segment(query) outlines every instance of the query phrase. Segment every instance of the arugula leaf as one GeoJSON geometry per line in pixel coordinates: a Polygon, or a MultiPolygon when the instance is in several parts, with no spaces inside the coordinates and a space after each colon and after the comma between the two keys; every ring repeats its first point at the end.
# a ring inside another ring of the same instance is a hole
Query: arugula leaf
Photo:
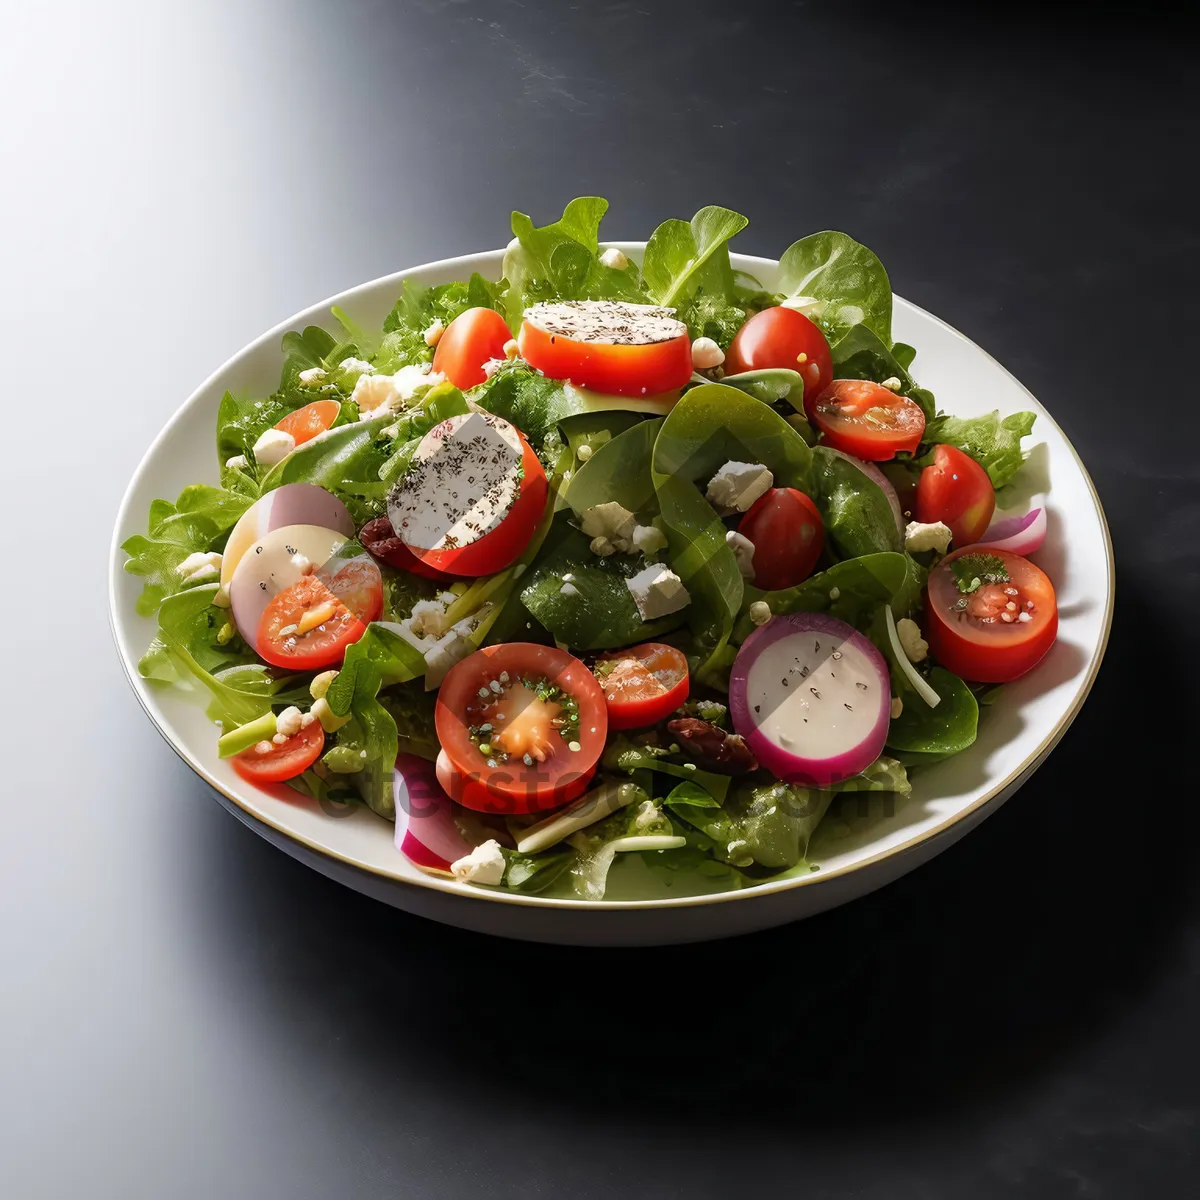
{"type": "Polygon", "coordinates": [[[844,233],[833,231],[824,231],[807,236],[792,244],[780,258],[780,289],[787,294],[784,304],[813,300],[819,302],[813,314],[832,336],[840,335],[853,326],[863,324],[872,330],[886,346],[891,343],[892,289],[884,266],[873,252],[844,233]]]}
{"type": "Polygon", "coordinates": [[[830,346],[835,378],[865,379],[880,383],[893,378],[901,381],[900,393],[914,400],[922,409],[928,423],[934,420],[937,405],[932,392],[918,386],[902,363],[887,347],[876,332],[865,324],[858,324],[849,329],[842,337],[830,346]]]}
{"type": "Polygon", "coordinates": [[[827,612],[860,628],[869,613],[873,615],[881,604],[888,602],[905,587],[908,569],[906,556],[896,551],[869,554],[842,561],[790,588],[765,592],[747,584],[741,612],[732,638],[739,643],[751,634],[755,627],[748,614],[749,606],[757,600],[766,601],[774,615],[795,612],[827,612]]]}
{"type": "MultiPolygon", "coordinates": [[[[728,269],[727,242],[749,223],[743,215],[718,206],[708,206],[698,211],[690,222],[674,219],[663,222],[651,235],[643,258],[642,271],[646,287],[652,299],[661,305],[678,308],[693,296],[703,280],[720,280],[720,274],[704,274],[704,268],[717,253],[724,250],[724,268],[728,269]]],[[[733,277],[729,271],[728,288],[720,287],[722,297],[732,291],[733,277]]]]}
{"type": "MultiPolygon", "coordinates": [[[[957,676],[939,666],[933,666],[928,680],[940,698],[940,704],[930,709],[915,691],[905,690],[901,715],[890,721],[886,745],[905,758],[909,755],[936,755],[944,757],[960,752],[970,746],[976,739],[978,723],[978,703],[970,688],[957,676]]],[[[914,759],[913,765],[928,760],[914,759]]]]}
{"type": "Polygon", "coordinates": [[[504,283],[491,283],[475,272],[468,282],[428,286],[409,280],[403,282],[400,296],[384,321],[384,335],[374,355],[373,364],[383,373],[393,373],[402,366],[433,361],[434,349],[425,342],[425,331],[438,320],[447,325],[468,308],[481,307],[503,312],[504,283]]]}
{"type": "Polygon", "coordinates": [[[813,487],[810,492],[823,517],[827,536],[839,553],[848,558],[876,552],[903,553],[903,539],[897,527],[892,509],[882,489],[855,466],[821,445],[811,450],[813,487]]]}
{"type": "MultiPolygon", "coordinates": [[[[963,451],[985,468],[994,487],[998,489],[1011,481],[1024,462],[1020,440],[1030,435],[1036,419],[1036,413],[1026,411],[1013,414],[1000,419],[998,411],[972,418],[959,418],[942,413],[927,424],[922,444],[949,444],[963,451]]],[[[932,462],[932,453],[917,461],[923,466],[932,462]]]]}

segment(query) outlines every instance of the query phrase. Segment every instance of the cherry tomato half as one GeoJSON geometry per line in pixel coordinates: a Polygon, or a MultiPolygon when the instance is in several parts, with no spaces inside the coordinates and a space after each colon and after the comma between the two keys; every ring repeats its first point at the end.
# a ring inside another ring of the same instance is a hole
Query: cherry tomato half
{"type": "Polygon", "coordinates": [[[810,413],[810,418],[829,446],[868,461],[890,460],[899,451],[913,452],[917,447],[925,430],[925,415],[916,402],[873,382],[864,380],[835,380],[815,400],[810,413]]]}
{"type": "Polygon", "coordinates": [[[917,484],[915,514],[918,521],[928,523],[942,521],[951,529],[954,543],[958,548],[978,541],[988,528],[995,508],[995,493],[989,477],[981,465],[958,448],[940,443],[934,449],[934,463],[923,470],[917,484]]]}
{"type": "Polygon", "coordinates": [[[582,794],[593,774],[607,735],[608,716],[601,686],[586,665],[562,650],[532,643],[506,643],[481,649],[450,669],[441,685],[435,708],[435,727],[446,758],[439,761],[439,781],[454,800],[471,809],[501,813],[535,812],[556,808],[582,794]]]}
{"type": "Polygon", "coordinates": [[[598,658],[594,669],[602,687],[607,707],[609,729],[621,730],[651,726],[680,707],[688,698],[690,682],[686,656],[675,647],[653,642],[603,654],[598,658]]]}
{"type": "Polygon", "coordinates": [[[1057,636],[1058,616],[1054,587],[1044,572],[1021,556],[984,546],[968,547],[950,553],[930,574],[927,587],[928,643],[935,658],[948,669],[966,679],[977,682],[1001,683],[1016,679],[1037,664],[1052,646],[1057,636]],[[960,588],[954,565],[958,560],[968,561],[978,556],[981,566],[998,558],[1008,579],[990,579],[983,573],[966,581],[968,587],[979,577],[979,586],[967,593],[960,588]]]}
{"type": "MultiPolygon", "coordinates": [[[[574,306],[595,305],[589,316],[601,328],[585,338],[571,336],[554,313],[540,318],[537,306],[527,312],[518,337],[521,357],[549,378],[572,381],[576,385],[604,393],[636,397],[648,397],[682,388],[690,379],[693,371],[690,338],[685,327],[671,320],[669,327],[682,331],[658,340],[630,341],[637,333],[638,310],[650,307],[607,301],[599,302],[581,301],[574,306]]],[[[661,316],[648,318],[650,325],[664,321],[661,316]]],[[[653,327],[646,337],[654,337],[653,327]]]]}
{"type": "Polygon", "coordinates": [[[270,740],[259,743],[229,760],[235,771],[246,780],[256,783],[276,783],[285,781],[304,773],[321,754],[324,748],[324,732],[319,722],[314,721],[279,745],[270,740]],[[260,750],[262,746],[270,748],[260,750]]]}
{"type": "Polygon", "coordinates": [[[465,310],[446,327],[437,343],[431,370],[442,373],[447,380],[464,391],[485,381],[484,363],[490,360],[504,358],[504,347],[512,335],[502,316],[492,309],[478,307],[465,310]]]}
{"type": "Polygon", "coordinates": [[[819,511],[810,497],[795,488],[772,488],[762,495],[743,516],[739,524],[739,532],[754,544],[754,585],[764,590],[774,590],[794,586],[810,576],[820,556],[824,545],[823,521],[819,511]]]}
{"type": "Polygon", "coordinates": [[[331,428],[340,413],[341,405],[337,400],[319,400],[304,406],[284,417],[274,427],[291,435],[297,446],[301,445],[331,428]]]}
{"type": "Polygon", "coordinates": [[[263,612],[256,643],[258,654],[270,664],[295,670],[318,670],[340,663],[347,647],[361,638],[368,624],[381,614],[383,603],[382,579],[378,567],[364,555],[349,562],[327,577],[323,573],[306,576],[274,597],[263,612]],[[316,625],[301,631],[299,627],[321,617],[316,625]]]}
{"type": "Polygon", "coordinates": [[[753,370],[784,368],[798,371],[804,382],[804,401],[806,409],[834,378],[829,344],[819,327],[803,314],[791,308],[778,306],[762,310],[748,318],[735,336],[726,356],[724,367],[726,375],[753,370]]]}

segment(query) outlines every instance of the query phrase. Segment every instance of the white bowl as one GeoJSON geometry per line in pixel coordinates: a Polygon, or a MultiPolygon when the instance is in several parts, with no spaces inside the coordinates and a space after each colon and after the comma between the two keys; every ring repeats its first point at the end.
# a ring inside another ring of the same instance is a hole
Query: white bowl
{"type": "MultiPolygon", "coordinates": [[[[199,697],[180,688],[162,689],[139,677],[136,666],[155,630],[155,622],[135,614],[141,581],[123,572],[122,541],[144,530],[150,500],[174,496],[188,483],[216,480],[215,415],[225,389],[267,395],[278,385],[281,334],[312,323],[331,327],[330,305],[337,303],[367,328],[380,326],[406,278],[437,284],[465,278],[474,270],[494,279],[501,273],[502,250],[428,264],[367,283],[299,313],[234,356],[191,395],[155,440],[131,480],[118,515],[110,562],[110,615],[124,668],[142,705],[175,752],[214,789],[221,803],[268,840],[332,878],[402,909],[472,930],[525,939],[576,944],[662,944],[718,938],[794,921],[870,892],[923,863],[969,831],[1017,789],[1047,756],[1078,712],[1100,665],[1111,624],[1114,590],[1111,542],[1098,496],[1076,452],[1046,410],[996,361],[943,321],[896,297],[895,336],[919,349],[913,372],[946,409],[962,416],[1035,409],[1034,453],[1021,478],[1027,490],[1043,495],[1050,516],[1049,535],[1037,558],[1055,582],[1060,609],[1059,642],[1034,672],[1006,688],[997,703],[982,709],[978,740],[966,753],[915,773],[913,794],[901,804],[875,796],[868,809],[825,819],[813,847],[817,871],[736,891],[704,893],[702,880],[681,877],[666,883],[649,871],[636,881],[640,895],[653,888],[654,899],[607,899],[600,903],[517,895],[472,888],[421,873],[393,848],[393,827],[363,808],[328,809],[294,794],[270,794],[246,784],[216,754],[216,732],[199,697]]],[[[777,262],[734,254],[734,265],[773,287],[777,262]]],[[[624,250],[639,254],[644,243],[617,243],[624,250]]]]}

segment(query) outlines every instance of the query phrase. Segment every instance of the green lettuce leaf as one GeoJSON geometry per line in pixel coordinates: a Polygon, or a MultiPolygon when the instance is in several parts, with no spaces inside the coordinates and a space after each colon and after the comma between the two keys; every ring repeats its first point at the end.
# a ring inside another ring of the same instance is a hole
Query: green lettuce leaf
{"type": "Polygon", "coordinates": [[[779,283],[787,298],[785,303],[811,299],[818,303],[809,314],[826,328],[832,340],[855,325],[862,324],[872,330],[886,346],[891,343],[892,291],[885,268],[873,252],[844,233],[825,230],[808,236],[792,244],[781,257],[779,283]]]}
{"type": "MultiPolygon", "coordinates": [[[[1021,445],[1022,439],[1030,435],[1036,418],[1036,413],[1024,411],[1001,418],[996,411],[984,416],[964,419],[942,413],[927,425],[922,444],[950,444],[963,451],[982,465],[988,473],[994,488],[998,489],[1011,481],[1019,470],[1024,460],[1021,445]]],[[[925,466],[933,460],[931,452],[917,462],[925,466]]]]}
{"type": "Polygon", "coordinates": [[[698,211],[690,222],[676,219],[666,220],[651,235],[643,258],[642,273],[648,293],[655,302],[669,307],[682,308],[706,283],[706,293],[726,303],[732,298],[734,283],[729,264],[727,242],[749,224],[745,216],[718,206],[708,206],[698,211]],[[715,257],[716,270],[705,270],[715,257]]]}
{"type": "Polygon", "coordinates": [[[402,366],[431,362],[435,351],[425,341],[425,331],[438,320],[447,326],[460,314],[470,308],[482,307],[504,312],[504,283],[491,283],[475,272],[469,281],[427,286],[408,279],[403,282],[400,296],[384,321],[384,334],[373,357],[373,363],[381,372],[393,373],[402,366]]]}

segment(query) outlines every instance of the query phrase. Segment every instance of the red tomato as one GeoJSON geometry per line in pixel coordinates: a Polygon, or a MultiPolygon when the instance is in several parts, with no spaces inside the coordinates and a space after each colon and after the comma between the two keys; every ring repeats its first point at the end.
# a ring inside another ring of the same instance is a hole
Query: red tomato
{"type": "Polygon", "coordinates": [[[381,614],[383,602],[382,579],[378,568],[364,555],[347,563],[327,579],[318,574],[307,576],[276,595],[264,611],[258,632],[256,645],[259,655],[270,664],[295,670],[320,670],[340,663],[347,647],[361,638],[367,625],[381,614]],[[318,623],[302,632],[296,627],[322,617],[318,623]]]}
{"type": "Polygon", "coordinates": [[[437,343],[431,370],[443,374],[447,380],[464,391],[485,381],[484,363],[492,359],[504,359],[504,346],[513,336],[502,316],[492,309],[478,307],[465,310],[446,327],[437,343]]]}
{"type": "Polygon", "coordinates": [[[404,543],[425,566],[447,575],[475,577],[493,574],[511,565],[526,548],[544,512],[548,493],[548,485],[542,464],[522,434],[513,427],[522,445],[522,470],[517,496],[510,510],[497,526],[476,540],[452,548],[428,549],[404,543]]]}
{"type": "Polygon", "coordinates": [[[525,813],[556,808],[582,794],[593,774],[607,736],[608,718],[601,686],[586,665],[562,650],[532,643],[506,643],[482,649],[451,668],[441,686],[435,708],[435,727],[447,761],[439,764],[439,780],[451,797],[469,809],[501,813],[525,813]]]}
{"type": "Polygon", "coordinates": [[[977,682],[1002,683],[1018,678],[1036,665],[1056,641],[1058,617],[1054,587],[1044,572],[1021,556],[984,546],[952,551],[930,574],[927,587],[928,641],[933,656],[948,669],[966,679],[977,682]],[[953,565],[957,560],[979,556],[980,560],[999,559],[1009,579],[992,580],[980,573],[981,585],[970,593],[960,590],[953,565]]]}
{"type": "Polygon", "coordinates": [[[359,531],[358,540],[375,559],[397,569],[406,571],[439,582],[451,582],[453,577],[426,564],[416,557],[396,534],[389,519],[385,516],[368,521],[359,531]]]}
{"type": "Polygon", "coordinates": [[[341,405],[337,400],[321,400],[309,404],[287,415],[278,422],[275,427],[291,435],[297,446],[301,445],[331,428],[340,413],[341,405]]]}
{"type": "Polygon", "coordinates": [[[324,748],[324,732],[319,722],[314,721],[281,744],[276,744],[272,741],[261,742],[230,759],[231,764],[237,773],[250,782],[259,783],[279,783],[300,775],[320,756],[324,748]],[[260,750],[263,745],[270,749],[260,750]]]}
{"type": "Polygon", "coordinates": [[[978,541],[988,528],[995,508],[995,495],[990,479],[982,466],[962,451],[950,445],[940,444],[934,448],[934,463],[923,470],[917,485],[915,514],[918,521],[928,523],[941,521],[950,527],[955,545],[959,547],[978,541]]]}
{"type": "Polygon", "coordinates": [[[913,452],[917,447],[925,430],[925,415],[917,403],[874,382],[863,380],[836,380],[817,397],[809,413],[811,419],[829,446],[869,461],[889,460],[899,451],[913,452]]]}
{"type": "Polygon", "coordinates": [[[632,344],[578,340],[562,334],[551,333],[526,320],[522,325],[518,338],[521,357],[549,378],[568,380],[580,386],[615,395],[645,397],[682,388],[690,379],[693,371],[690,340],[686,332],[666,341],[632,344]]]}
{"type": "Polygon", "coordinates": [[[604,654],[597,659],[595,673],[601,684],[607,706],[609,728],[617,730],[646,727],[654,724],[681,706],[689,695],[689,674],[686,656],[680,650],[665,644],[652,642],[604,654]]]}
{"type": "Polygon", "coordinates": [[[726,356],[724,370],[727,375],[753,370],[786,368],[797,371],[804,380],[804,401],[806,409],[834,378],[829,345],[821,329],[799,311],[782,306],[765,309],[750,317],[736,334],[726,356]]]}
{"type": "Polygon", "coordinates": [[[762,495],[743,516],[738,531],[754,544],[754,585],[766,591],[794,586],[809,577],[820,557],[824,544],[823,520],[811,497],[794,488],[772,488],[762,495]]]}

